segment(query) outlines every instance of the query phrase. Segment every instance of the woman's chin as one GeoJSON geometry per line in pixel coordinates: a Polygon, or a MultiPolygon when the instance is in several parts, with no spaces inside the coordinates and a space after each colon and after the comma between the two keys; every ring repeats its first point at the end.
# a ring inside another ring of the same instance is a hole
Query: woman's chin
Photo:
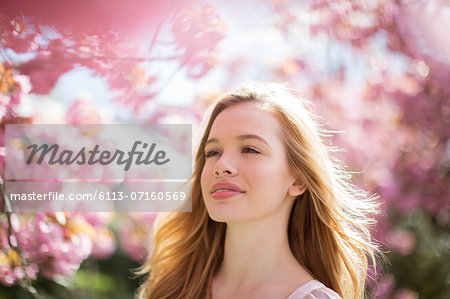
{"type": "Polygon", "coordinates": [[[208,211],[209,217],[213,220],[217,222],[221,222],[223,223],[236,221],[243,220],[245,219],[239,219],[243,217],[239,217],[236,212],[230,211],[221,211],[213,210],[215,211],[209,210],[208,211]]]}

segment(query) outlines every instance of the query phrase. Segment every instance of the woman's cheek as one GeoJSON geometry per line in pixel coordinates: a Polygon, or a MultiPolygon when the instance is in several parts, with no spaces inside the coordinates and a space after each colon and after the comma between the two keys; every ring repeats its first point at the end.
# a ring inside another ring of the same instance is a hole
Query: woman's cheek
{"type": "Polygon", "coordinates": [[[201,187],[202,191],[204,191],[207,185],[209,180],[208,181],[208,176],[209,170],[206,164],[201,173],[200,179],[201,187]]]}

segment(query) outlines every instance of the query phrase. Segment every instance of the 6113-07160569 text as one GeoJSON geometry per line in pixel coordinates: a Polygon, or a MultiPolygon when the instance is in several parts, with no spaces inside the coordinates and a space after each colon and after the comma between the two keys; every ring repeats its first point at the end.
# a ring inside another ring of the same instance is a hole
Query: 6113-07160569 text
{"type": "Polygon", "coordinates": [[[171,191],[161,192],[155,191],[151,192],[147,191],[138,191],[126,192],[118,191],[116,192],[112,191],[110,192],[98,191],[86,193],[75,193],[55,192],[42,193],[33,192],[31,193],[14,193],[10,194],[10,199],[13,201],[74,201],[72,200],[81,201],[98,201],[96,200],[105,201],[120,201],[124,200],[141,201],[169,200],[182,201],[186,199],[186,193],[182,191],[171,191]]]}

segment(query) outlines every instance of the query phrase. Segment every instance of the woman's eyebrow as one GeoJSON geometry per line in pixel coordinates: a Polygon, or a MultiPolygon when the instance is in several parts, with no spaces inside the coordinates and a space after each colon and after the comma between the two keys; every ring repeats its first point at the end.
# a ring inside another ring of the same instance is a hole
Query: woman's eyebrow
{"type": "MultiPolygon", "coordinates": [[[[268,142],[262,137],[258,135],[252,134],[246,134],[244,135],[240,135],[236,138],[239,140],[254,139],[255,139],[260,141],[264,143],[270,148],[270,146],[268,142]]],[[[205,146],[209,144],[210,143],[218,142],[220,141],[216,138],[212,138],[208,140],[207,140],[205,144],[205,146]]]]}
{"type": "Polygon", "coordinates": [[[262,137],[258,135],[252,134],[244,134],[246,135],[241,135],[237,137],[238,140],[255,139],[260,141],[266,144],[270,149],[270,146],[268,142],[262,137]]]}
{"type": "Polygon", "coordinates": [[[205,146],[211,143],[219,142],[218,141],[218,139],[216,138],[210,138],[212,139],[208,139],[205,144],[205,146]]]}

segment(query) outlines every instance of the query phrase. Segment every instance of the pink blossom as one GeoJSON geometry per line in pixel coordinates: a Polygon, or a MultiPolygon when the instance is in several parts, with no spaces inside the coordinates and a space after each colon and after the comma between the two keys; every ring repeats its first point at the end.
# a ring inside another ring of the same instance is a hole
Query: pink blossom
{"type": "Polygon", "coordinates": [[[34,250],[31,254],[31,258],[37,261],[41,268],[41,274],[51,279],[56,275],[66,275],[73,274],[78,268],[82,261],[88,257],[92,250],[92,242],[89,236],[91,227],[81,219],[77,217],[71,218],[69,214],[53,213],[41,213],[36,216],[35,222],[36,226],[36,241],[34,250]]]}
{"type": "Polygon", "coordinates": [[[9,246],[8,237],[12,245],[16,246],[20,245],[21,250],[28,250],[30,243],[31,234],[22,231],[20,226],[26,223],[14,214],[10,216],[13,227],[12,230],[15,233],[11,236],[8,235],[8,222],[6,221],[6,217],[0,220],[0,282],[8,286],[16,283],[27,276],[30,279],[36,279],[36,275],[39,270],[38,264],[27,258],[25,266],[22,262],[22,260],[17,250],[9,246]]]}
{"type": "Polygon", "coordinates": [[[9,238],[14,246],[20,246],[23,257],[27,262],[25,269],[19,268],[21,261],[17,252],[13,249],[9,248],[7,222],[2,220],[0,232],[0,246],[2,249],[0,276],[1,281],[6,284],[12,284],[17,282],[17,280],[23,278],[26,273],[30,279],[35,279],[38,271],[42,275],[50,279],[60,275],[71,275],[77,270],[82,261],[88,257],[92,252],[93,244],[91,236],[95,230],[80,216],[65,213],[38,213],[34,216],[19,217],[13,213],[11,218],[15,234],[9,238]]]}
{"type": "Polygon", "coordinates": [[[409,231],[400,229],[393,229],[395,230],[389,232],[386,238],[386,240],[390,246],[394,251],[398,252],[403,255],[407,255],[413,251],[416,241],[416,239],[415,234],[409,231]]]}
{"type": "Polygon", "coordinates": [[[151,232],[157,213],[130,213],[131,217],[123,219],[118,229],[120,244],[123,251],[133,259],[141,262],[146,258],[151,241],[151,232]]]}
{"type": "Polygon", "coordinates": [[[74,102],[69,108],[66,114],[65,120],[69,124],[97,124],[102,122],[101,116],[97,108],[86,100],[82,98],[77,98],[74,102]]]}
{"type": "Polygon", "coordinates": [[[74,61],[71,60],[70,54],[65,54],[61,52],[47,53],[40,54],[33,59],[22,64],[18,68],[21,73],[28,76],[32,85],[32,92],[39,94],[48,94],[54,86],[61,75],[72,69],[74,65],[74,61]]]}
{"type": "Polygon", "coordinates": [[[415,292],[410,289],[406,288],[402,288],[402,289],[397,290],[393,297],[393,299],[417,299],[419,298],[419,294],[415,292]]]}
{"type": "Polygon", "coordinates": [[[25,278],[25,275],[30,279],[34,280],[39,269],[37,264],[33,263],[23,266],[19,257],[19,254],[13,249],[10,248],[6,250],[2,249],[0,252],[0,282],[7,286],[11,286],[21,279],[25,278]]]}
{"type": "Polygon", "coordinates": [[[384,275],[386,276],[382,276],[379,280],[379,284],[378,286],[374,286],[374,295],[376,295],[376,298],[381,299],[387,299],[391,298],[391,295],[395,288],[395,278],[391,275],[384,275]]]}
{"type": "Polygon", "coordinates": [[[93,242],[93,246],[91,256],[97,258],[101,259],[105,259],[111,256],[114,252],[116,248],[116,243],[114,235],[111,231],[106,228],[98,228],[95,230],[95,234],[93,242]]]}

